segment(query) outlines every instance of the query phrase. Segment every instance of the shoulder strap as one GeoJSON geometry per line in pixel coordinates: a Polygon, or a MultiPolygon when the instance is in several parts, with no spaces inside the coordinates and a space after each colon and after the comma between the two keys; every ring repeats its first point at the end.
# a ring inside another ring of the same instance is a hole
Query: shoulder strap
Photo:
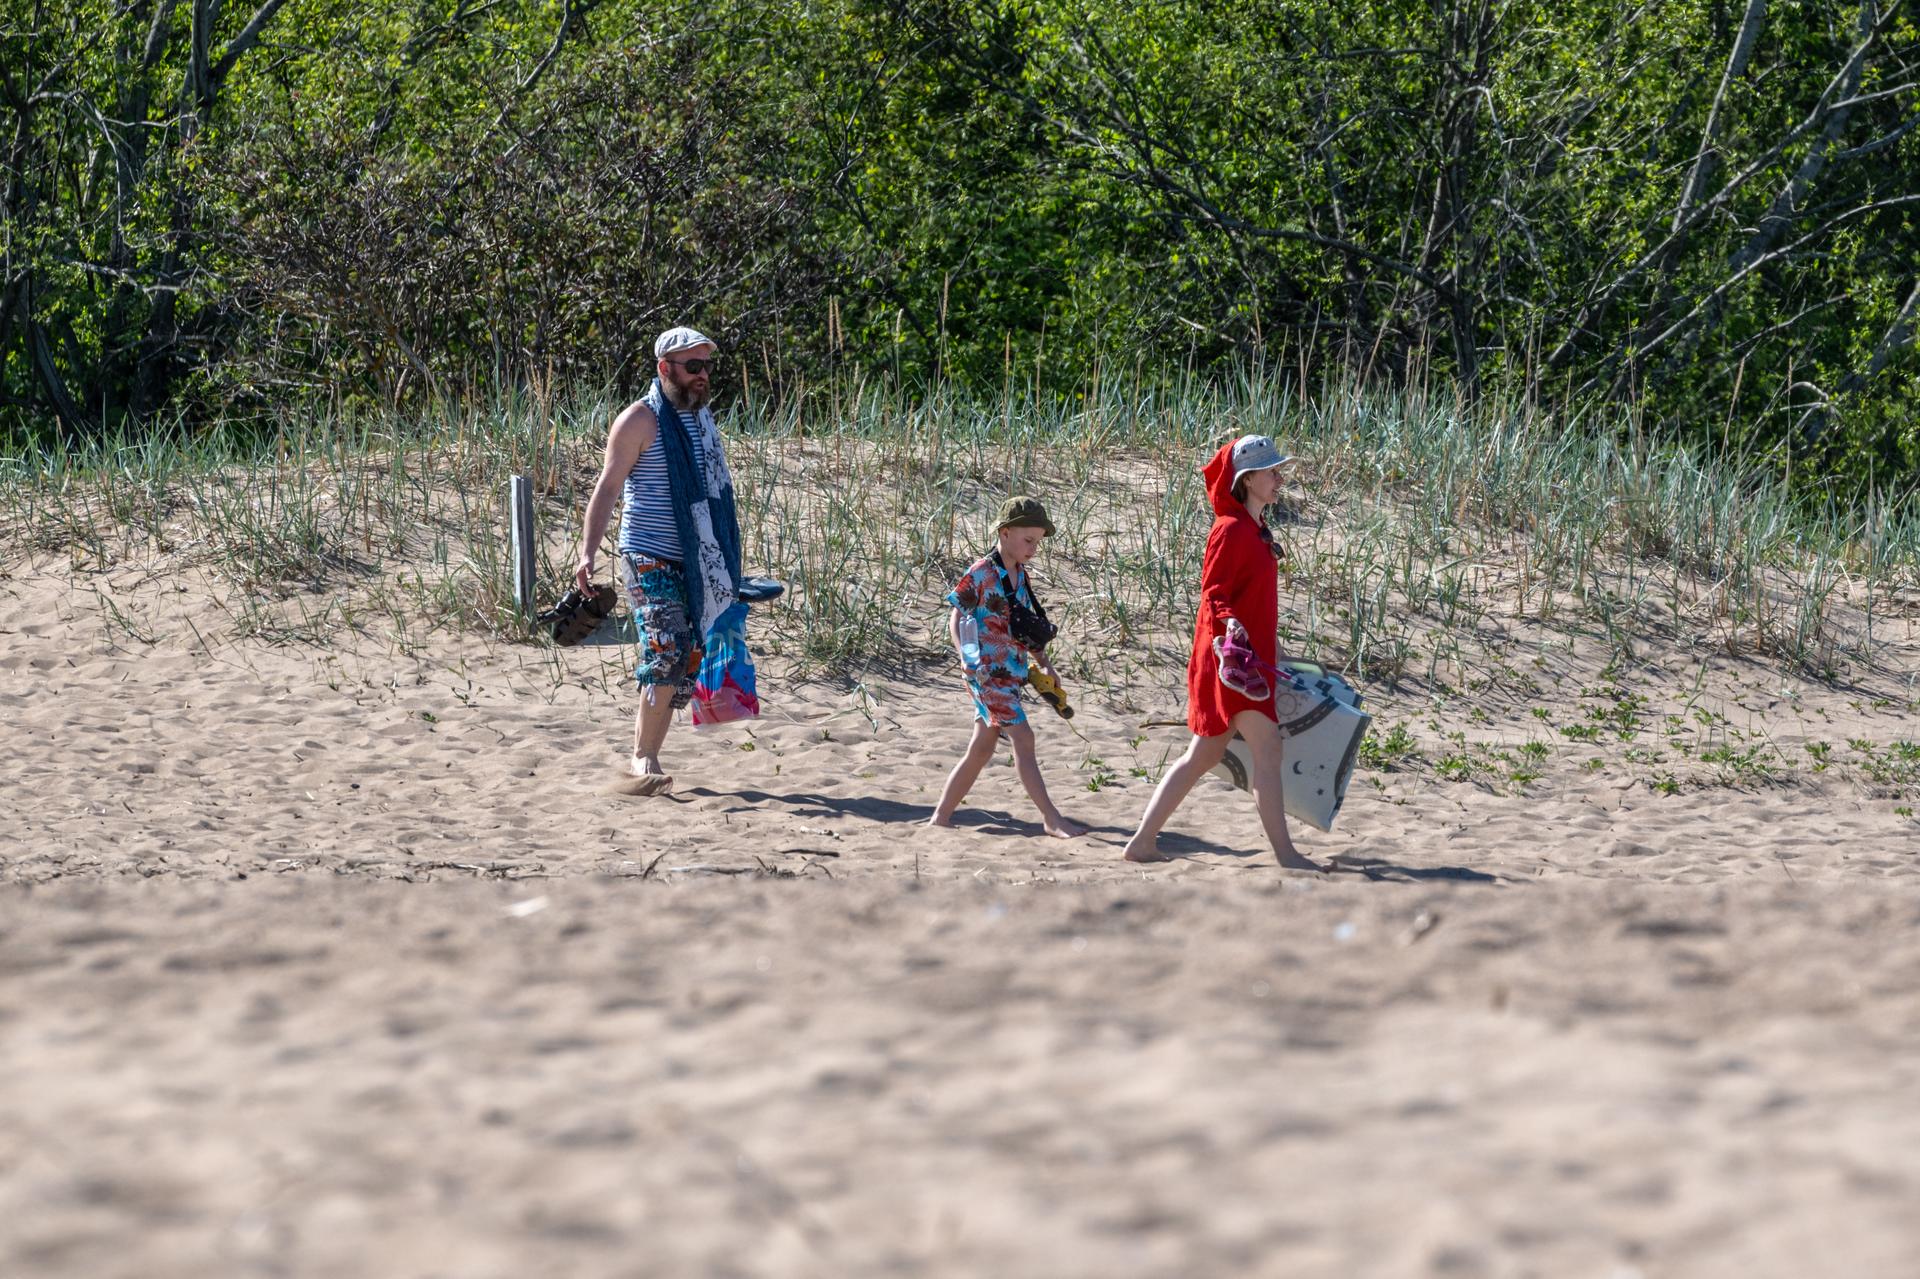
{"type": "MultiPolygon", "coordinates": [[[[1005,592],[1011,601],[1018,602],[1018,589],[1013,582],[997,548],[991,554],[1005,592]]],[[[1032,609],[1041,619],[1047,619],[1047,613],[1039,598],[1030,573],[1022,575],[1032,609]]]]}

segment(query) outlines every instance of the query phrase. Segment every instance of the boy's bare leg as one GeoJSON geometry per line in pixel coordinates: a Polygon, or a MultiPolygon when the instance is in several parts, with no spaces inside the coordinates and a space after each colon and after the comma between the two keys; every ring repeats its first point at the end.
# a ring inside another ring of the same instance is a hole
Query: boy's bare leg
{"type": "Polygon", "coordinates": [[[673,687],[666,685],[650,685],[645,688],[635,719],[633,755],[629,762],[629,773],[647,785],[636,793],[655,794],[670,788],[672,779],[662,769],[658,756],[672,722],[673,687]]]}
{"type": "Polygon", "coordinates": [[[968,748],[949,775],[936,809],[926,823],[931,826],[951,826],[955,811],[991,758],[1001,730],[976,718],[968,748]]]}
{"type": "Polygon", "coordinates": [[[1320,871],[1322,867],[1298,853],[1291,840],[1284,805],[1284,741],[1273,721],[1255,711],[1242,711],[1232,722],[1247,741],[1251,757],[1251,781],[1260,817],[1279,864],[1284,868],[1320,871]]]}
{"type": "Polygon", "coordinates": [[[1027,793],[1042,815],[1044,827],[1048,834],[1058,838],[1073,838],[1085,833],[1086,828],[1064,817],[1050,799],[1038,764],[1034,733],[1030,725],[1024,722],[1006,728],[1012,746],[1018,775],[1027,793]]]}
{"type": "Polygon", "coordinates": [[[1212,737],[1195,736],[1183,756],[1164,773],[1142,817],[1140,827],[1124,848],[1126,860],[1145,862],[1160,860],[1157,838],[1164,825],[1200,778],[1223,759],[1232,736],[1231,732],[1212,737]]]}

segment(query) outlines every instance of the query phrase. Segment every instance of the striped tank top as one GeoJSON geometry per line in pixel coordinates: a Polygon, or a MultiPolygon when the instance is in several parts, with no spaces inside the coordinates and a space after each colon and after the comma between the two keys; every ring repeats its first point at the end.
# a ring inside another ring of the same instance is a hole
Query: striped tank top
{"type": "MultiPolygon", "coordinates": [[[[663,392],[657,380],[643,400],[655,413],[656,431],[653,440],[637,459],[624,484],[621,534],[618,544],[619,552],[677,561],[684,558],[671,500],[663,439],[664,426],[661,410],[663,392]]],[[[696,474],[704,474],[704,459],[699,418],[709,411],[703,408],[697,416],[679,410],[680,419],[690,438],[696,474]]]]}

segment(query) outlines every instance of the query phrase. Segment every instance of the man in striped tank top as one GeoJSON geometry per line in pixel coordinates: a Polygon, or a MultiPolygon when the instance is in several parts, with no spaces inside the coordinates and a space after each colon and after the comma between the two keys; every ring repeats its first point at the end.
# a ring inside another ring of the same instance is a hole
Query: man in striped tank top
{"type": "Polygon", "coordinates": [[[617,496],[622,499],[622,525],[618,545],[621,580],[636,622],[640,649],[636,678],[643,696],[635,719],[633,754],[629,763],[636,795],[666,794],[673,782],[658,761],[676,707],[685,704],[701,651],[690,602],[686,561],[700,551],[683,547],[669,477],[669,461],[659,428],[663,396],[688,431],[695,473],[704,472],[703,440],[717,442],[707,401],[717,345],[695,329],[680,326],[661,334],[655,344],[658,379],[645,397],[628,406],[614,421],[605,449],[603,468],[587,506],[576,579],[583,589],[591,589],[598,547],[617,496]]]}

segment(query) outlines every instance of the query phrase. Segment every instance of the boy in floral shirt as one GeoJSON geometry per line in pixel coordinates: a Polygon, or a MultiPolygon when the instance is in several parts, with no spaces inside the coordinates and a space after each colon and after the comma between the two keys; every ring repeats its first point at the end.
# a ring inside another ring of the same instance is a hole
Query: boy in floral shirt
{"type": "Polygon", "coordinates": [[[955,810],[991,758],[1003,731],[1010,740],[1020,781],[1042,815],[1046,833],[1062,839],[1083,835],[1085,828],[1065,818],[1050,800],[1038,765],[1033,731],[1027,720],[1018,694],[1032,664],[1050,676],[1054,674],[1042,651],[1052,629],[1032,594],[1025,567],[1054,528],[1041,503],[1033,497],[1011,497],[1000,507],[994,551],[974,564],[945,598],[951,606],[950,629],[975,706],[976,718],[968,748],[950,775],[929,825],[951,826],[955,810]]]}

